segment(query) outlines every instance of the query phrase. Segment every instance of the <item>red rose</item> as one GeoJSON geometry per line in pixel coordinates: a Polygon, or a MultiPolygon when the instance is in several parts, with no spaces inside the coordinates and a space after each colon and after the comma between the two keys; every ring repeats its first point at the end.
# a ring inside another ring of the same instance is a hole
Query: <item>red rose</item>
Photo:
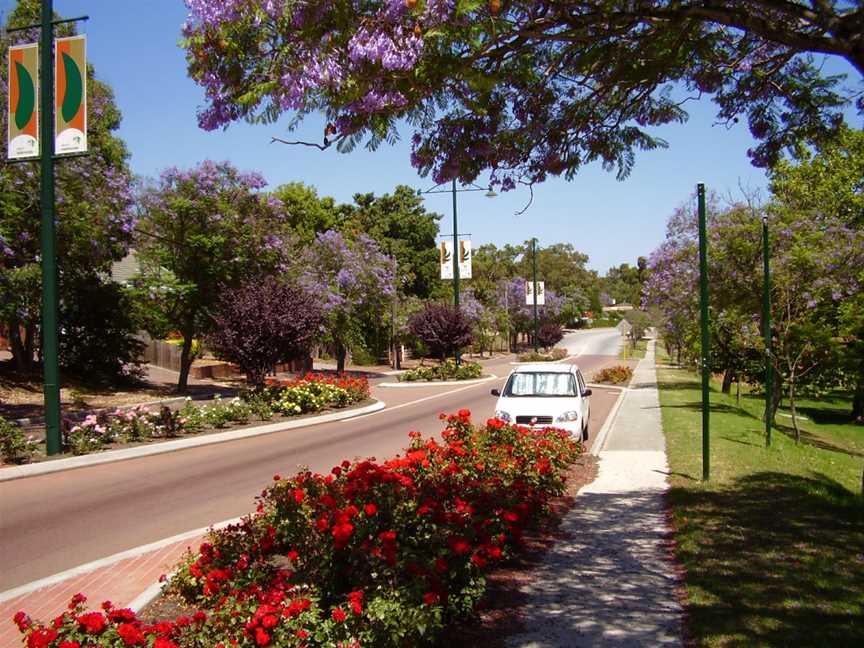
{"type": "Polygon", "coordinates": [[[72,598],[68,607],[69,610],[73,609],[87,600],[86,596],[80,593],[76,593],[72,598]]]}
{"type": "Polygon", "coordinates": [[[143,633],[138,628],[131,624],[127,623],[122,623],[117,627],[117,631],[126,646],[135,646],[140,645],[146,641],[143,633]]]}
{"type": "Polygon", "coordinates": [[[470,410],[466,408],[463,408],[458,411],[457,415],[462,419],[466,419],[466,420],[470,418],[471,414],[470,410]]]}
{"type": "Polygon", "coordinates": [[[338,623],[344,622],[347,617],[346,613],[340,608],[334,608],[331,613],[331,618],[338,623]]]}
{"type": "Polygon", "coordinates": [[[438,603],[440,599],[439,595],[434,592],[428,592],[424,594],[423,599],[425,605],[434,605],[438,603]]]}
{"type": "Polygon", "coordinates": [[[290,550],[286,555],[286,556],[292,563],[296,563],[296,562],[299,558],[299,553],[295,550],[290,550]]]}
{"type": "Polygon", "coordinates": [[[28,615],[23,611],[19,611],[14,615],[13,620],[18,627],[22,633],[32,625],[32,621],[28,615]]]}
{"type": "Polygon", "coordinates": [[[79,616],[77,620],[81,625],[85,627],[87,633],[96,634],[101,633],[105,628],[106,624],[106,620],[102,613],[98,612],[89,612],[79,616]]]}
{"type": "Polygon", "coordinates": [[[58,648],[80,648],[80,643],[76,641],[64,641],[59,644],[58,648]]]}
{"type": "Polygon", "coordinates": [[[255,630],[255,640],[257,645],[262,646],[267,645],[270,641],[270,636],[262,627],[257,627],[255,630]]]}
{"type": "Polygon", "coordinates": [[[266,628],[272,628],[278,624],[278,618],[274,615],[266,615],[262,620],[261,624],[266,628]]]}
{"type": "Polygon", "coordinates": [[[301,489],[295,489],[293,492],[293,497],[296,503],[302,503],[305,497],[305,492],[301,489]]]}
{"type": "Polygon", "coordinates": [[[58,636],[58,632],[53,629],[43,627],[35,630],[27,637],[27,648],[47,648],[58,636]]]}
{"type": "Polygon", "coordinates": [[[364,506],[364,510],[367,516],[373,516],[377,513],[378,507],[373,503],[368,503],[364,506]]]}
{"type": "Polygon", "coordinates": [[[180,648],[177,644],[172,641],[168,639],[163,637],[156,638],[153,648],[180,648]]]}

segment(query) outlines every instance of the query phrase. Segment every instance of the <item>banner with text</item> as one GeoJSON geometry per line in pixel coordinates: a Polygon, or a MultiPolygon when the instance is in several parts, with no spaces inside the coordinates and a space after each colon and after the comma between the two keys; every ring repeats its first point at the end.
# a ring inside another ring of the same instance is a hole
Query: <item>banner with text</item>
{"type": "Polygon", "coordinates": [[[38,44],[26,44],[10,47],[8,51],[8,75],[9,85],[7,115],[7,155],[8,159],[24,159],[39,156],[39,108],[38,63],[39,55],[38,44]]]}
{"type": "Polygon", "coordinates": [[[86,42],[85,35],[55,39],[55,153],[59,155],[87,152],[87,129],[86,42]]]}
{"type": "MultiPolygon", "coordinates": [[[[534,292],[533,294],[534,284],[532,281],[526,281],[525,287],[526,301],[526,305],[534,305],[534,292]]],[[[543,281],[537,281],[537,290],[536,301],[537,305],[545,305],[545,286],[543,281]]]]}

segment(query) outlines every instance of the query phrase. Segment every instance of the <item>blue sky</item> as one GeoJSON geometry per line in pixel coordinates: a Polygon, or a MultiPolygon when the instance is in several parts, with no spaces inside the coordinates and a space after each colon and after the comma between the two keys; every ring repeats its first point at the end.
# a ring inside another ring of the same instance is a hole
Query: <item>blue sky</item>
{"type": "MultiPolygon", "coordinates": [[[[92,18],[79,29],[88,35],[88,59],[95,67],[97,76],[112,86],[124,117],[120,132],[131,152],[131,166],[137,174],[155,176],[166,166],[188,167],[204,159],[229,160],[242,169],[261,171],[272,186],[299,180],[342,202],[350,202],[354,192],[388,193],[399,183],[425,189],[433,183],[419,176],[409,163],[409,130],[402,133],[404,142],[392,147],[385,145],[373,154],[360,149],[350,154],[270,143],[270,136],[286,136],[285,122],[268,126],[232,125],[227,131],[205,132],[197,128],[196,108],[203,103],[203,93],[186,75],[184,52],[176,45],[186,10],[182,0],[54,0],[55,11],[66,17],[87,14],[92,18]]],[[[603,273],[610,267],[650,253],[663,238],[666,219],[700,181],[722,194],[737,194],[739,183],[755,189],[767,185],[764,172],[750,166],[745,151],[753,143],[745,126],[714,126],[713,103],[689,103],[690,120],[686,124],[663,127],[654,133],[670,142],[668,149],[639,154],[635,168],[628,180],[620,182],[596,165],[584,168],[573,182],[557,178],[535,187],[533,204],[525,214],[515,215],[525,204],[529,195],[522,189],[491,199],[478,192],[458,195],[459,231],[470,234],[475,247],[483,243],[518,243],[536,235],[542,245],[567,241],[589,256],[589,266],[603,273]]],[[[452,232],[450,194],[427,195],[427,208],[445,215],[441,232],[452,232]]],[[[324,127],[320,119],[310,119],[296,135],[300,139],[319,140],[324,127]]],[[[7,12],[15,5],[14,0],[0,0],[0,10],[7,12]]]]}

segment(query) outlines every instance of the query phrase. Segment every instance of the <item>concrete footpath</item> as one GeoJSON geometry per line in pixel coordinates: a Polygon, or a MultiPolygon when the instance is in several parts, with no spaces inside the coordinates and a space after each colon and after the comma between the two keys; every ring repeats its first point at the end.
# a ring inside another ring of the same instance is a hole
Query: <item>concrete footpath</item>
{"type": "Polygon", "coordinates": [[[506,645],[522,648],[617,646],[682,646],[682,609],[675,591],[678,582],[666,542],[668,530],[664,502],[668,470],[660,416],[653,340],[644,359],[639,364],[599,454],[599,477],[580,491],[575,508],[565,517],[561,529],[568,539],[557,543],[547,555],[535,578],[522,589],[529,597],[523,612],[525,632],[509,638],[506,645]]]}

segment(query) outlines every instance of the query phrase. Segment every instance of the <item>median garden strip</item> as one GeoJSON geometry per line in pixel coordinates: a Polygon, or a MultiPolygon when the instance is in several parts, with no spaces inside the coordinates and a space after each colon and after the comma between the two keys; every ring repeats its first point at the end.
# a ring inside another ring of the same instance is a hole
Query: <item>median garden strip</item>
{"type": "Polygon", "coordinates": [[[493,419],[475,428],[466,409],[447,417],[442,443],[411,432],[409,449],[389,461],[344,461],[327,476],[304,472],[290,479],[279,478],[259,496],[256,512],[236,525],[211,533],[197,553],[188,555],[167,588],[197,609],[192,615],[149,624],[130,611],[104,605],[104,611],[85,611],[81,597],[72,600],[69,610],[49,625],[32,622],[23,611],[15,618],[30,645],[57,648],[67,642],[94,643],[106,648],[140,644],[161,648],[219,646],[413,646],[434,643],[447,623],[470,616],[485,587],[484,572],[515,552],[524,541],[523,530],[537,522],[553,497],[564,493],[566,472],[579,458],[583,447],[565,432],[551,428],[535,432],[493,419]]]}
{"type": "MultiPolygon", "coordinates": [[[[188,397],[182,408],[176,410],[162,405],[157,411],[144,406],[87,416],[81,423],[66,423],[63,437],[65,455],[82,455],[108,449],[178,438],[247,425],[252,421],[271,421],[275,419],[287,419],[332,409],[342,409],[363,402],[370,397],[368,380],[362,377],[332,376],[321,374],[308,374],[291,380],[270,380],[263,389],[245,392],[239,397],[224,401],[217,395],[209,405],[196,406],[188,397]]],[[[15,424],[0,420],[0,448],[5,463],[27,463],[33,459],[40,447],[15,424]]]]}

